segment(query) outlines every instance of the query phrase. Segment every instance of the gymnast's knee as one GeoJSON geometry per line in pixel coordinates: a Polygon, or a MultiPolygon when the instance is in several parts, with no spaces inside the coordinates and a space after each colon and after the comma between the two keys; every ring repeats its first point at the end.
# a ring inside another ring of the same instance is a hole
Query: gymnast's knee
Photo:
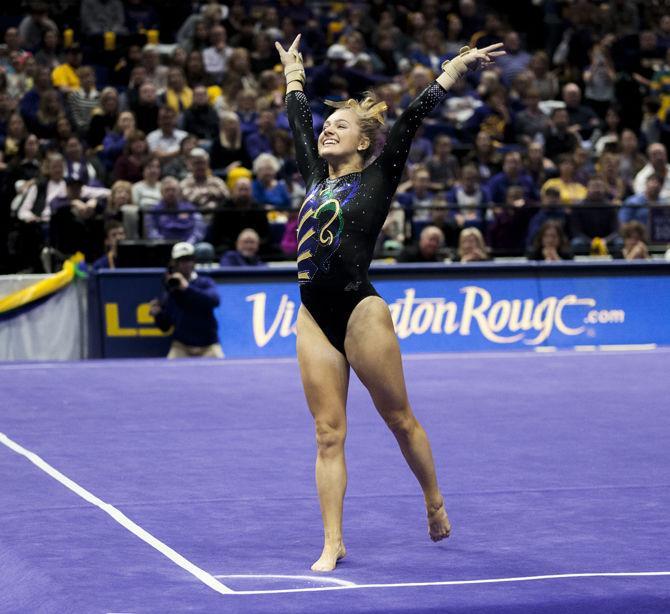
{"type": "Polygon", "coordinates": [[[346,426],[326,421],[316,421],[316,437],[318,454],[323,457],[328,457],[335,456],[342,453],[346,436],[346,426]]]}
{"type": "Polygon", "coordinates": [[[409,437],[418,426],[416,419],[409,408],[406,410],[392,412],[384,416],[384,419],[388,427],[396,437],[409,437]]]}

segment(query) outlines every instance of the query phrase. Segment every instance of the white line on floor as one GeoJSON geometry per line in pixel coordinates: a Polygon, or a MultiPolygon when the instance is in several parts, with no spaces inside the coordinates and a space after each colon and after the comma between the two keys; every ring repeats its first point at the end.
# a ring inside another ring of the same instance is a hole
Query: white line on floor
{"type": "MultiPolygon", "coordinates": [[[[564,579],[603,577],[633,577],[670,576],[670,571],[659,571],[657,572],[607,572],[560,574],[520,577],[467,580],[424,582],[365,584],[355,584],[331,586],[285,589],[249,590],[233,591],[232,595],[254,595],[329,591],[367,589],[421,587],[504,583],[564,579]]],[[[238,577],[258,577],[256,576],[229,576],[214,576],[227,578],[238,577]]],[[[325,582],[325,577],[320,580],[325,582]]]]}
{"type": "Polygon", "coordinates": [[[103,501],[50,465],[39,456],[12,440],[5,434],[0,431],[0,442],[13,451],[26,458],[40,469],[65,486],[80,497],[103,511],[114,519],[118,523],[126,529],[157,550],[180,567],[217,592],[223,594],[231,594],[233,591],[208,573],[191,562],[131,520],[115,507],[103,501]]]}

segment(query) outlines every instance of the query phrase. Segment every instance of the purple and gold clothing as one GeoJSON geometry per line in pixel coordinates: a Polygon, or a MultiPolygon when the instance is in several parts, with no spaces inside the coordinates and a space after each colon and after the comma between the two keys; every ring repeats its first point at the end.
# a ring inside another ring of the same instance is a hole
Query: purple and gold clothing
{"type": "Polygon", "coordinates": [[[423,120],[444,97],[447,92],[436,82],[432,82],[410,105],[394,124],[380,155],[363,170],[332,179],[328,177],[328,163],[319,156],[313,129],[311,112],[307,97],[300,91],[289,92],[286,97],[289,121],[293,133],[298,167],[307,187],[307,194],[298,216],[297,239],[298,280],[301,288],[302,303],[312,315],[333,345],[343,353],[347,320],[358,302],[376,293],[368,279],[368,271],[377,238],[388,213],[392,199],[403,172],[413,136],[423,120]]]}

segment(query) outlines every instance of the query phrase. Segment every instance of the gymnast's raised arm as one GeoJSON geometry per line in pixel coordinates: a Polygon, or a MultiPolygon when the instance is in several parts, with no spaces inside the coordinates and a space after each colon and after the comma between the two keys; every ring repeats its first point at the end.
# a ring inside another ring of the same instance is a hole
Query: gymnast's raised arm
{"type": "Polygon", "coordinates": [[[276,41],[275,46],[279,54],[283,66],[287,84],[286,91],[286,100],[288,117],[293,136],[298,167],[306,185],[319,178],[326,170],[325,162],[319,158],[317,144],[314,135],[311,110],[306,96],[303,91],[305,80],[305,72],[302,57],[298,50],[301,35],[298,35],[287,51],[276,41]]]}

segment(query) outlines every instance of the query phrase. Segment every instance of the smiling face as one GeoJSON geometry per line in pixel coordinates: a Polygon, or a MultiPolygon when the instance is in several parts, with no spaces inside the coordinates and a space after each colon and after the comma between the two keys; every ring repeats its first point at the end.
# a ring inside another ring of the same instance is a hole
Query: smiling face
{"type": "Polygon", "coordinates": [[[363,151],[371,145],[369,139],[362,134],[356,113],[349,108],[338,109],[327,118],[318,139],[318,147],[319,155],[328,161],[336,159],[345,159],[363,151]]]}

